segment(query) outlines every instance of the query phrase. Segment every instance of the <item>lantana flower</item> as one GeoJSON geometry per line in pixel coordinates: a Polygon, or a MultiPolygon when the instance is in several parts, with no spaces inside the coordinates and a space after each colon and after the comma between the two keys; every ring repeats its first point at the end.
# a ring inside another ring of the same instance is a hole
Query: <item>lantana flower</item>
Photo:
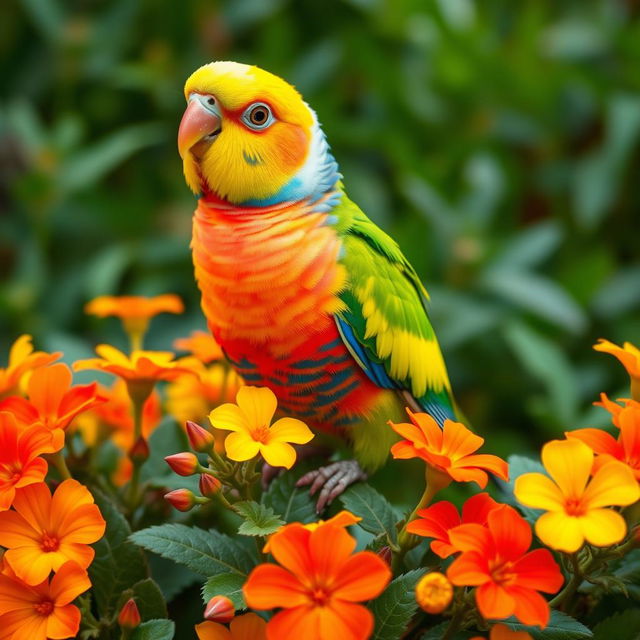
{"type": "Polygon", "coordinates": [[[45,640],[59,638],[75,638],[79,630],[81,615],[80,610],[71,602],[78,596],[89,589],[91,585],[87,572],[74,562],[66,562],[49,582],[48,576],[41,584],[29,586],[11,573],[0,575],[0,638],[22,638],[27,637],[31,640],[45,640]]]}
{"type": "Polygon", "coordinates": [[[369,551],[354,553],[356,542],[342,526],[324,525],[312,532],[296,523],[284,527],[271,538],[271,552],[278,564],[261,564],[252,571],[242,589],[247,605],[254,609],[283,608],[267,624],[267,640],[281,640],[288,637],[303,638],[307,640],[324,640],[329,637],[344,640],[366,640],[373,630],[373,615],[367,608],[358,603],[378,597],[391,579],[391,572],[387,564],[375,554],[369,551]]]}
{"type": "Polygon", "coordinates": [[[32,373],[27,384],[28,400],[19,396],[12,396],[0,401],[0,411],[10,411],[24,424],[41,426],[49,431],[56,451],[64,446],[64,431],[76,416],[106,401],[98,392],[97,383],[72,386],[72,373],[67,365],[60,363],[38,369],[32,373]]]}
{"type": "Polygon", "coordinates": [[[30,585],[37,585],[44,581],[52,571],[58,571],[67,561],[72,561],[85,570],[93,560],[96,551],[89,545],[97,541],[103,536],[106,524],[88,489],[75,480],[69,479],[60,484],[53,495],[45,483],[32,484],[18,491],[13,502],[13,510],[0,513],[0,545],[6,548],[4,559],[19,578],[30,585]]]}
{"type": "Polygon", "coordinates": [[[60,358],[62,354],[59,352],[49,354],[45,352],[33,350],[32,339],[30,335],[24,334],[15,341],[10,349],[7,368],[0,368],[0,397],[16,392],[19,388],[23,375],[28,372],[49,364],[60,358]]]}
{"type": "Polygon", "coordinates": [[[9,509],[14,500],[16,490],[44,480],[48,469],[47,462],[39,456],[46,453],[53,453],[54,449],[49,432],[38,426],[28,427],[17,422],[14,415],[3,411],[0,415],[0,512],[9,509]]]}
{"type": "Polygon", "coordinates": [[[206,621],[197,625],[195,629],[199,640],[266,640],[266,629],[267,625],[266,621],[254,613],[248,613],[233,619],[228,629],[221,624],[214,622],[206,621]]]}
{"type": "Polygon", "coordinates": [[[629,342],[624,342],[622,347],[604,339],[600,339],[593,348],[598,351],[610,354],[617,358],[626,369],[631,379],[631,389],[632,395],[635,400],[640,401],[640,349],[629,342]]]}
{"type": "Polygon", "coordinates": [[[594,462],[593,472],[597,472],[605,463],[615,460],[622,462],[628,466],[634,474],[636,480],[640,481],[640,407],[628,406],[622,409],[617,416],[617,420],[620,432],[617,438],[603,430],[592,428],[579,429],[564,433],[569,438],[575,438],[585,443],[597,455],[594,462]]]}
{"type": "Polygon", "coordinates": [[[125,331],[129,334],[134,349],[140,349],[142,345],[142,339],[148,328],[149,320],[160,313],[170,313],[179,314],[184,312],[184,306],[180,298],[173,294],[166,294],[153,297],[133,296],[101,296],[94,299],[85,305],[85,313],[101,317],[114,316],[121,318],[125,331]]]}
{"type": "Polygon", "coordinates": [[[473,454],[484,444],[484,439],[469,430],[461,423],[446,419],[442,430],[431,416],[425,413],[415,413],[406,409],[412,423],[389,423],[394,430],[405,439],[393,445],[391,449],[392,456],[397,459],[421,458],[431,467],[451,480],[459,482],[476,482],[481,488],[485,488],[488,481],[488,471],[505,480],[508,480],[508,466],[505,461],[494,455],[482,454],[473,454]]]}
{"type": "Polygon", "coordinates": [[[224,441],[227,456],[234,461],[243,461],[251,459],[260,453],[266,462],[272,466],[291,468],[296,458],[296,452],[290,443],[306,444],[313,438],[313,434],[304,422],[290,417],[282,418],[271,424],[277,405],[276,396],[270,389],[246,386],[239,390],[236,397],[236,404],[227,403],[213,410],[210,415],[210,422],[214,428],[231,431],[224,441]]]}
{"type": "Polygon", "coordinates": [[[556,593],[565,580],[549,549],[529,550],[532,540],[531,526],[509,505],[502,505],[489,513],[486,527],[476,524],[463,524],[449,533],[454,547],[461,550],[462,554],[447,569],[447,577],[456,586],[476,586],[475,598],[478,609],[485,619],[502,619],[514,615],[524,624],[546,627],[550,616],[549,604],[538,592],[556,593]]]}
{"type": "Polygon", "coordinates": [[[547,511],[535,522],[536,533],[542,542],[549,547],[571,553],[577,551],[585,541],[600,547],[610,546],[621,541],[627,533],[625,519],[617,512],[606,507],[631,505],[640,498],[640,489],[634,475],[627,465],[617,461],[610,461],[598,468],[590,479],[594,466],[594,453],[583,441],[573,438],[564,441],[556,440],[545,444],[542,450],[542,463],[551,477],[538,473],[526,473],[517,478],[514,493],[519,502],[527,506],[547,511]]]}
{"type": "Polygon", "coordinates": [[[458,550],[451,543],[449,534],[451,530],[462,524],[476,523],[482,526],[486,525],[488,516],[491,511],[500,505],[486,493],[480,493],[468,499],[462,507],[462,515],[459,514],[457,509],[451,502],[441,501],[417,512],[418,518],[407,524],[407,532],[413,534],[433,539],[430,545],[432,551],[442,558],[447,558],[458,550]]]}

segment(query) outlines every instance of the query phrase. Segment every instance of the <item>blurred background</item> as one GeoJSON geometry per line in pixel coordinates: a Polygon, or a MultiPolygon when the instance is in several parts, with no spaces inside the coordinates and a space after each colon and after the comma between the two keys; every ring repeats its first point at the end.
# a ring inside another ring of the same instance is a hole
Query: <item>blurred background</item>
{"type": "Polygon", "coordinates": [[[182,83],[196,67],[217,58],[255,63],[293,82],[317,111],[342,170],[349,193],[376,222],[396,238],[432,293],[432,316],[461,406],[477,430],[491,438],[493,454],[530,450],[567,428],[606,424],[606,413],[589,407],[603,389],[617,396],[627,392],[625,371],[610,357],[590,350],[597,337],[640,343],[640,7],[638,0],[386,0],[234,0],[229,2],[152,0],[3,0],[0,7],[0,345],[3,353],[19,333],[32,333],[39,348],[64,350],[67,360],[90,355],[96,341],[126,346],[116,319],[100,321],[83,314],[83,305],[96,295],[177,293],[186,301],[187,314],[154,320],[149,347],[169,348],[174,338],[204,325],[189,258],[190,220],[196,201],[184,184],[175,139],[184,104],[182,83]]]}

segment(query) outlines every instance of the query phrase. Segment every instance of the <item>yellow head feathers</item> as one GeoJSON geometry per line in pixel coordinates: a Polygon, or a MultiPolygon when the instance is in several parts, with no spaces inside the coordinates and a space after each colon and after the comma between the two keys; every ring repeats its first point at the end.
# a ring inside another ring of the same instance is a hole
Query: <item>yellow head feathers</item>
{"type": "Polygon", "coordinates": [[[293,199],[311,172],[308,166],[315,136],[322,137],[313,112],[294,88],[282,79],[257,67],[231,62],[214,62],[201,67],[190,76],[185,85],[185,96],[189,103],[181,124],[178,141],[187,183],[194,192],[209,192],[233,204],[269,204],[273,201],[293,199]]]}

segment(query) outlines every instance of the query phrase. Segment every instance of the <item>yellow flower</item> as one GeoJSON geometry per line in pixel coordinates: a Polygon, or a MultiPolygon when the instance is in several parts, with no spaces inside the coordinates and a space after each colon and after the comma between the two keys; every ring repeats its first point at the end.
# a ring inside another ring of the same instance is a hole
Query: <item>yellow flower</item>
{"type": "Polygon", "coordinates": [[[623,348],[605,339],[600,339],[598,343],[593,348],[598,351],[611,354],[620,361],[627,371],[631,379],[631,390],[632,396],[636,401],[640,401],[640,350],[634,345],[629,342],[623,343],[623,348]]]}
{"type": "Polygon", "coordinates": [[[142,339],[147,330],[150,319],[160,313],[170,313],[179,314],[184,311],[184,306],[180,298],[172,293],[153,297],[133,296],[99,296],[85,305],[85,312],[100,317],[115,316],[121,318],[125,331],[129,334],[134,349],[141,349],[142,339]]]}
{"type": "Polygon", "coordinates": [[[640,499],[640,489],[629,467],[619,461],[611,461],[598,468],[589,481],[594,465],[594,453],[586,444],[576,439],[548,442],[542,449],[542,463],[551,477],[538,473],[527,473],[517,478],[515,485],[515,496],[523,505],[547,511],[536,521],[535,532],[544,544],[554,549],[569,552],[577,551],[585,540],[594,546],[605,547],[619,542],[626,536],[626,524],[622,516],[614,510],[605,508],[611,506],[627,506],[640,499]]]}
{"type": "Polygon", "coordinates": [[[58,352],[51,354],[44,352],[33,350],[32,339],[30,335],[24,334],[15,341],[10,349],[8,364],[6,368],[0,368],[0,397],[16,391],[19,387],[25,373],[47,365],[58,359],[62,354],[58,352]]]}
{"type": "Polygon", "coordinates": [[[294,464],[296,457],[295,449],[288,443],[305,444],[313,438],[313,434],[303,421],[288,417],[282,418],[270,425],[277,406],[276,396],[270,389],[246,386],[239,390],[236,397],[236,404],[223,404],[212,411],[209,417],[212,426],[218,429],[232,431],[225,440],[225,447],[228,458],[237,461],[250,460],[260,453],[269,465],[290,468],[294,464]]]}
{"type": "Polygon", "coordinates": [[[438,572],[430,572],[423,576],[416,585],[415,590],[415,594],[416,600],[421,608],[428,613],[433,614],[438,614],[444,611],[449,605],[453,597],[453,586],[446,576],[438,572]]]}

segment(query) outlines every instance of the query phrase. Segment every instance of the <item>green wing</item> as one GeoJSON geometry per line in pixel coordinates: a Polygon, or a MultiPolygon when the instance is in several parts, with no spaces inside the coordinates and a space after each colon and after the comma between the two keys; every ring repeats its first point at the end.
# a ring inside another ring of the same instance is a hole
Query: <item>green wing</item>
{"type": "Polygon", "coordinates": [[[336,228],[343,242],[344,250],[341,260],[347,270],[348,284],[341,297],[347,308],[337,315],[337,324],[343,339],[354,357],[370,378],[379,386],[409,392],[420,406],[442,422],[445,417],[454,418],[453,402],[445,363],[427,312],[428,295],[413,268],[403,255],[396,242],[369,220],[356,205],[344,195],[335,212],[339,219],[336,228]]]}

